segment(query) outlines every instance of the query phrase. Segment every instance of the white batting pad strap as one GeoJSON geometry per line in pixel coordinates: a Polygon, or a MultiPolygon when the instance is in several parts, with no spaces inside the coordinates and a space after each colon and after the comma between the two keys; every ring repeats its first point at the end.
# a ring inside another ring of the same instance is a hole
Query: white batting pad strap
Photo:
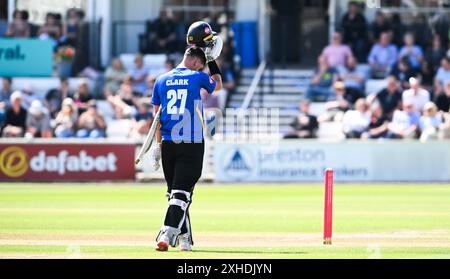
{"type": "Polygon", "coordinates": [[[179,206],[184,211],[186,211],[188,207],[188,204],[185,202],[181,200],[176,199],[172,199],[169,201],[169,205],[179,206]]]}
{"type": "Polygon", "coordinates": [[[191,197],[191,193],[186,191],[178,190],[172,190],[171,193],[171,197],[173,197],[173,195],[177,193],[182,194],[184,194],[190,202],[191,197]]]}

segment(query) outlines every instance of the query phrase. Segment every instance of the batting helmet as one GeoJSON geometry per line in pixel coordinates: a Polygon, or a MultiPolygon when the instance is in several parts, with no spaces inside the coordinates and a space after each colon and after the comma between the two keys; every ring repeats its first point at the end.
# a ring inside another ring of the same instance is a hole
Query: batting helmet
{"type": "Polygon", "coordinates": [[[198,21],[198,22],[193,23],[189,28],[187,35],[187,41],[188,45],[194,45],[202,48],[210,46],[210,42],[211,44],[212,42],[213,37],[218,34],[212,30],[211,26],[207,23],[202,21],[198,21]]]}

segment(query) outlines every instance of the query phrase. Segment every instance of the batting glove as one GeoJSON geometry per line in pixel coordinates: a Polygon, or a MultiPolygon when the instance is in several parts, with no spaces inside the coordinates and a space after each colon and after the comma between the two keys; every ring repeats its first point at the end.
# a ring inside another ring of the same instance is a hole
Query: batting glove
{"type": "Polygon", "coordinates": [[[156,143],[158,144],[154,144],[150,150],[150,156],[152,163],[153,169],[156,171],[158,171],[160,167],[161,153],[161,143],[156,143]]]}
{"type": "Polygon", "coordinates": [[[221,37],[219,36],[215,36],[212,40],[212,47],[208,47],[205,49],[205,53],[207,61],[207,63],[214,61],[220,56],[223,48],[223,41],[221,37]]]}

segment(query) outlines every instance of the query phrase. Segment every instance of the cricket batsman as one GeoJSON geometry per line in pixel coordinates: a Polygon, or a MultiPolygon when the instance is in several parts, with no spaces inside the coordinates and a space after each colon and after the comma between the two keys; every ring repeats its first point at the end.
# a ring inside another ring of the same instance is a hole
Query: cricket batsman
{"type": "Polygon", "coordinates": [[[156,132],[156,144],[150,149],[150,157],[155,170],[159,169],[161,159],[164,174],[168,189],[168,207],[163,225],[157,237],[157,251],[168,251],[169,246],[178,247],[182,251],[192,251],[193,240],[190,222],[189,211],[195,186],[201,176],[204,156],[204,130],[203,109],[200,92],[202,88],[210,94],[222,88],[221,72],[215,61],[220,56],[223,45],[222,39],[213,31],[208,23],[202,22],[196,22],[190,26],[187,36],[188,47],[184,54],[183,61],[173,70],[159,77],[155,83],[152,101],[156,113],[161,106],[161,115],[159,128],[156,132]],[[209,69],[210,77],[203,70],[207,65],[209,69]]]}

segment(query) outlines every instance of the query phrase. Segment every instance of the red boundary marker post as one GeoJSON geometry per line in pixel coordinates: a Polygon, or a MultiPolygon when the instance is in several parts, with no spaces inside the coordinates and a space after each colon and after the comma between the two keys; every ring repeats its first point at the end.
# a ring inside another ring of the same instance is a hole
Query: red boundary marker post
{"type": "Polygon", "coordinates": [[[333,176],[334,172],[333,169],[326,169],[325,174],[325,191],[324,214],[324,230],[323,235],[324,241],[324,245],[331,245],[332,243],[332,221],[333,199],[333,176]]]}

